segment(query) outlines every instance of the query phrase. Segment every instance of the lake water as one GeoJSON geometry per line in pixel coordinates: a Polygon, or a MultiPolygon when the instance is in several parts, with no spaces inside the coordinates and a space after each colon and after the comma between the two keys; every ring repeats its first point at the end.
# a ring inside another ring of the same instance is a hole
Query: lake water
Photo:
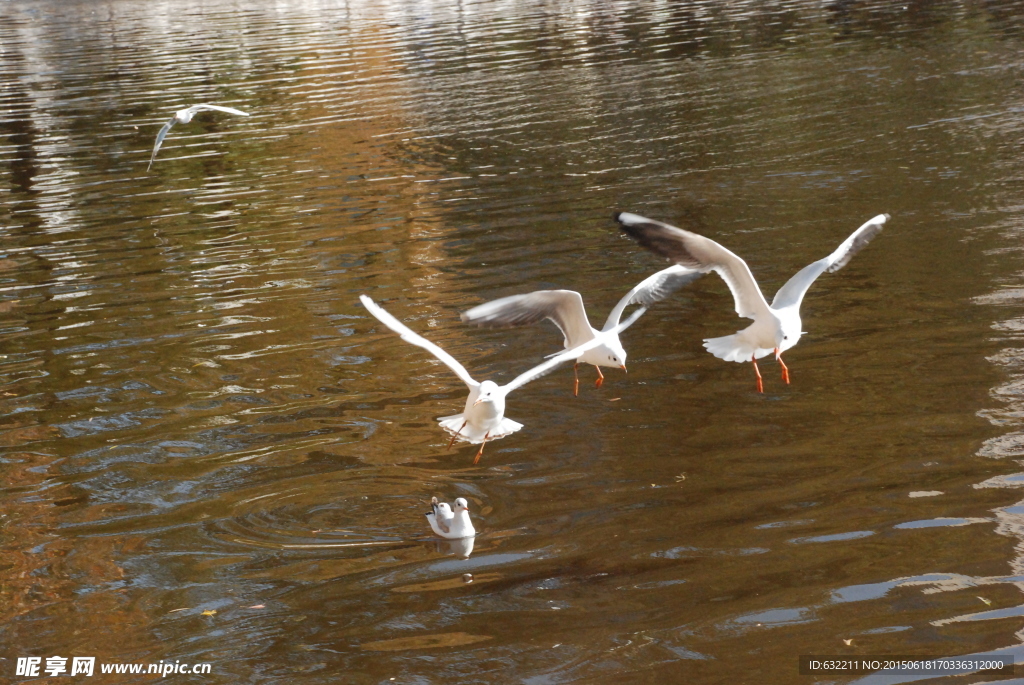
{"type": "MultiPolygon", "coordinates": [[[[654,2],[181,0],[12,0],[0,6],[0,448],[0,672],[13,680],[18,657],[96,657],[98,664],[210,663],[204,683],[903,683],[911,676],[798,676],[800,654],[949,656],[1002,650],[1024,660],[1024,157],[1024,21],[1015,3],[996,0],[654,2]],[[435,418],[461,411],[466,389],[447,369],[370,318],[356,298],[364,292],[464,362],[472,374],[505,382],[561,347],[551,324],[505,332],[466,327],[458,312],[495,297],[553,287],[580,290],[596,325],[630,286],[668,264],[621,234],[611,214],[629,210],[709,235],[744,257],[769,296],[796,270],[828,253],[872,215],[892,214],[884,232],[842,270],[819,278],[802,306],[805,336],[787,356],[792,385],[765,359],[765,394],[757,394],[751,367],[714,359],[700,341],[744,328],[722,279],[711,274],[654,307],[625,335],[629,374],[609,369],[602,389],[585,366],[577,399],[568,366],[513,393],[506,413],[525,429],[488,446],[478,466],[468,444],[448,450],[435,418]],[[423,515],[432,496],[468,498],[478,532],[470,558],[431,534],[423,515]],[[243,109],[250,118],[207,112],[174,127],[147,174],[154,135],[175,110],[201,101],[243,109]]],[[[108,682],[154,682],[154,676],[119,675],[108,682]]]]}

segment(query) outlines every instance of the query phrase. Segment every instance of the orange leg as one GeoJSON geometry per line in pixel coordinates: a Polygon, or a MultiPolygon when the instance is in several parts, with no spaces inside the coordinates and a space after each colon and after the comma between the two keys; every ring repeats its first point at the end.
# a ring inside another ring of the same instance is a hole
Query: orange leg
{"type": "Polygon", "coordinates": [[[602,386],[605,379],[603,374],[598,366],[595,366],[598,376],[598,378],[595,383],[595,388],[599,388],[602,386]]]}
{"type": "Polygon", "coordinates": [[[574,396],[578,396],[579,381],[578,374],[578,363],[574,363],[574,376],[575,380],[574,389],[574,396]]]}
{"type": "Polygon", "coordinates": [[[478,463],[483,453],[485,444],[489,436],[489,432],[485,434],[483,441],[479,450],[475,457],[473,463],[474,465],[478,463]]]}
{"type": "Polygon", "coordinates": [[[452,446],[456,439],[461,433],[461,431],[465,426],[467,422],[465,420],[464,422],[458,431],[453,435],[451,440],[448,445],[447,449],[451,449],[452,446]]]}
{"type": "Polygon", "coordinates": [[[763,393],[763,386],[762,377],[759,371],[756,359],[752,356],[751,361],[754,367],[757,378],[757,387],[759,393],[763,393]]]}
{"type": "Polygon", "coordinates": [[[788,386],[790,383],[790,378],[788,368],[785,364],[781,357],[780,353],[777,358],[782,367],[782,378],[788,386]]]}

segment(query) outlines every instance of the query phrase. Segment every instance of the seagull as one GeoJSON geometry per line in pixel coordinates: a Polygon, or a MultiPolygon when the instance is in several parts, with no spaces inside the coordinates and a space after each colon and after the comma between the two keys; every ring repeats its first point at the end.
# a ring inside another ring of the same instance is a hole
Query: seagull
{"type": "Polygon", "coordinates": [[[834,273],[844,266],[881,231],[890,215],[881,214],[864,223],[831,254],[805,267],[796,274],[777,292],[771,305],[767,303],[744,260],[713,240],[673,226],[634,214],[622,212],[614,215],[622,229],[649,250],[675,261],[678,265],[704,273],[716,271],[727,284],[734,298],[735,311],[739,316],[753,319],[754,323],[733,335],[704,340],[704,347],[715,356],[726,361],[752,362],[757,376],[757,390],[763,393],[763,383],[755,360],[773,352],[782,369],[782,378],[789,385],[789,371],[781,357],[782,353],[796,345],[803,333],[799,310],[804,294],[822,272],[834,273]]]}
{"type": "Polygon", "coordinates": [[[476,536],[476,532],[471,520],[469,513],[467,500],[463,498],[457,498],[454,503],[454,510],[446,503],[438,501],[437,497],[432,497],[431,501],[432,511],[426,514],[427,519],[434,533],[446,539],[458,539],[476,536]]]}
{"type": "Polygon", "coordinates": [[[165,123],[157,135],[156,140],[147,169],[149,171],[153,162],[162,143],[173,125],[177,123],[189,123],[195,114],[201,111],[211,110],[218,111],[241,116],[251,116],[247,113],[233,108],[207,104],[198,104],[178,111],[167,123],[165,123]]]}
{"type": "Polygon", "coordinates": [[[462,365],[442,349],[411,330],[375,303],[367,295],[360,295],[360,301],[371,314],[407,342],[426,349],[446,365],[465,383],[469,390],[463,413],[439,418],[438,422],[443,429],[452,435],[448,448],[457,440],[481,445],[472,463],[478,463],[482,455],[486,442],[504,437],[521,429],[523,425],[504,416],[506,396],[515,389],[550,372],[561,363],[578,357],[590,348],[598,346],[632,325],[647,309],[641,305],[626,321],[607,331],[603,331],[594,338],[580,346],[554,356],[547,361],[521,374],[502,387],[489,380],[479,382],[473,379],[462,365]]]}
{"type": "MultiPolygon", "coordinates": [[[[704,274],[699,271],[675,265],[652,275],[630,290],[614,307],[600,331],[590,325],[580,293],[569,290],[545,290],[502,298],[475,307],[461,314],[462,321],[475,325],[491,328],[513,327],[535,323],[549,318],[563,334],[565,350],[577,347],[618,326],[624,310],[631,304],[640,304],[647,307],[704,274]]],[[[625,371],[626,353],[617,335],[612,335],[603,343],[587,350],[577,358],[574,367],[574,395],[578,396],[579,383],[578,368],[580,362],[594,365],[599,375],[594,386],[600,388],[605,381],[600,366],[620,368],[625,371]]]]}

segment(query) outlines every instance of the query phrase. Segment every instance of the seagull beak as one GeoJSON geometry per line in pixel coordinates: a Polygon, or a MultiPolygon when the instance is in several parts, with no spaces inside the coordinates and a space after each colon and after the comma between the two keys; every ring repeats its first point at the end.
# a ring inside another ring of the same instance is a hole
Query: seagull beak
{"type": "Polygon", "coordinates": [[[474,402],[472,406],[476,406],[482,402],[485,400],[483,399],[485,398],[481,397],[474,402]]]}
{"type": "Polygon", "coordinates": [[[621,364],[620,367],[624,372],[627,372],[627,368],[625,364],[621,364]]]}

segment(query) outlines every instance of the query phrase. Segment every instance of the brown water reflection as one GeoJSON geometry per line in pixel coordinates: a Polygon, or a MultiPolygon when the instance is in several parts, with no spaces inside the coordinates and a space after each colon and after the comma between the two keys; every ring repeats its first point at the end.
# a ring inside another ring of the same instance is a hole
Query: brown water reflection
{"type": "Polygon", "coordinates": [[[0,550],[0,670],[11,679],[18,656],[96,656],[101,663],[211,662],[210,682],[794,682],[800,653],[953,655],[1021,647],[1020,356],[1021,21],[1012,2],[547,3],[125,2],[10,2],[0,8],[0,133],[0,408],[3,538],[0,550]],[[531,384],[508,407],[525,430],[492,445],[477,468],[471,446],[448,450],[435,418],[460,410],[465,390],[444,367],[374,324],[356,300],[365,291],[479,373],[506,380],[559,347],[552,330],[482,331],[461,326],[458,311],[491,298],[546,286],[579,289],[598,321],[628,288],[664,264],[618,234],[610,214],[623,208],[699,230],[745,256],[767,292],[833,248],[863,221],[883,211],[893,216],[884,233],[841,272],[820,278],[804,303],[805,338],[788,354],[793,386],[766,363],[766,395],[755,394],[750,369],[706,355],[700,340],[739,329],[725,286],[711,276],[655,307],[625,335],[631,370],[571,398],[568,368],[531,384]],[[468,498],[478,531],[471,554],[431,537],[423,515],[433,495],[468,498]],[[253,112],[249,119],[208,117],[174,129],[150,174],[143,173],[156,131],[177,107],[206,100],[253,112]]]}

